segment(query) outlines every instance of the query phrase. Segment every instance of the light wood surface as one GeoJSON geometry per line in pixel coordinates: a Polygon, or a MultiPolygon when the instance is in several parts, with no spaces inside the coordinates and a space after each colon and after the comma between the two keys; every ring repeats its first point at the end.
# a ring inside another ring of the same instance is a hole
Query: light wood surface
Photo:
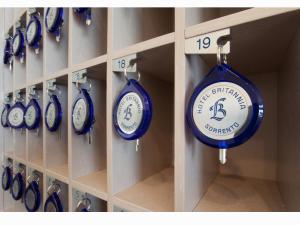
{"type": "Polygon", "coordinates": [[[194,210],[195,211],[210,211],[227,212],[231,211],[248,212],[271,212],[286,211],[276,182],[264,180],[234,176],[218,175],[210,186],[207,191],[194,210]]]}
{"type": "MultiPolygon", "coordinates": [[[[46,81],[55,77],[62,92],[61,98],[64,115],[62,129],[62,138],[58,139],[57,133],[52,134],[43,126],[39,137],[28,131],[22,134],[18,131],[2,130],[4,158],[8,157],[29,167],[28,174],[31,169],[39,170],[43,175],[43,193],[45,202],[49,176],[56,179],[63,185],[62,197],[66,211],[73,211],[75,202],[73,194],[77,189],[92,195],[99,211],[113,211],[117,209],[128,211],[300,211],[299,186],[300,178],[297,174],[299,167],[298,141],[297,132],[291,132],[298,120],[297,112],[299,59],[299,24],[300,10],[293,8],[163,8],[98,8],[92,10],[92,25],[86,28],[84,18],[80,18],[66,7],[61,40],[58,44],[54,37],[43,30],[42,47],[38,56],[30,49],[26,48],[26,64],[21,64],[15,58],[12,72],[5,65],[1,71],[3,75],[3,83],[0,92],[9,93],[22,88],[24,97],[30,85],[37,84],[43,97],[41,103],[44,112],[48,97],[46,91],[46,81]],[[216,55],[184,55],[184,42],[187,38],[224,28],[231,28],[231,52],[228,57],[228,63],[256,84],[261,91],[265,102],[266,111],[264,120],[260,129],[247,143],[228,152],[228,163],[224,166],[218,165],[218,152],[202,144],[195,138],[186,124],[185,115],[188,99],[196,86],[216,63],[216,55]],[[139,57],[138,69],[141,73],[141,83],[152,97],[154,113],[152,123],[146,135],[141,138],[141,149],[135,153],[135,142],[125,141],[117,135],[112,124],[112,110],[117,96],[125,84],[123,75],[112,71],[112,60],[134,53],[139,57]],[[91,94],[95,105],[96,122],[92,145],[87,145],[85,138],[74,134],[71,122],[72,105],[77,92],[71,80],[73,72],[87,68],[94,89],[91,94]]],[[[25,8],[5,9],[2,31],[13,36],[15,20],[21,18],[23,24],[28,23],[29,17],[25,8]]],[[[10,194],[6,192],[4,196],[4,210],[24,210],[12,200],[10,194]]],[[[46,9],[40,8],[42,18],[46,9]]]]}
{"type": "Polygon", "coordinates": [[[116,203],[118,203],[118,200],[129,203],[129,209],[131,204],[136,208],[135,211],[174,211],[174,172],[173,168],[167,168],[160,172],[136,184],[124,191],[120,193],[118,193],[114,199],[116,199],[116,203]]]}

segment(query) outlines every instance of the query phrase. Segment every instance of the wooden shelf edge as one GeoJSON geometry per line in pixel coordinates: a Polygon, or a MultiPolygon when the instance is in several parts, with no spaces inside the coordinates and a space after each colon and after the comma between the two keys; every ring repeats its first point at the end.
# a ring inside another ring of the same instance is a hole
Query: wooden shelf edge
{"type": "Polygon", "coordinates": [[[129,211],[136,212],[151,212],[150,210],[135,204],[125,200],[115,196],[112,199],[112,201],[113,205],[124,209],[129,211]]]}
{"type": "Polygon", "coordinates": [[[50,74],[46,74],[45,79],[48,80],[58,78],[63,76],[68,75],[69,71],[69,69],[67,68],[60,70],[56,72],[50,74]]]}
{"type": "Polygon", "coordinates": [[[229,15],[211,20],[198,24],[190,26],[185,29],[185,38],[190,38],[199,35],[226,28],[254,21],[273,16],[278,15],[285,13],[294,11],[300,9],[298,8],[252,8],[246,10],[229,15]]]}
{"type": "Polygon", "coordinates": [[[73,187],[82,191],[84,191],[93,195],[101,199],[106,201],[108,200],[107,185],[107,169],[91,173],[85,176],[80,177],[76,179],[72,180],[72,185],[73,187]],[[102,181],[103,185],[101,188],[96,188],[95,185],[93,185],[90,183],[95,181],[96,180],[100,182],[102,181]]]}
{"type": "Polygon", "coordinates": [[[107,62],[107,55],[105,54],[106,55],[101,55],[101,56],[90,59],[78,64],[76,64],[71,67],[71,71],[73,72],[87,68],[97,65],[102,64],[107,62]]]}
{"type": "Polygon", "coordinates": [[[27,81],[27,87],[34,85],[36,85],[42,83],[43,83],[44,79],[43,77],[39,77],[41,78],[32,79],[34,80],[27,81]]]}
{"type": "Polygon", "coordinates": [[[66,167],[67,169],[66,171],[68,171],[67,165],[59,165],[61,166],[51,167],[46,169],[46,175],[47,175],[63,182],[67,184],[69,184],[69,179],[68,175],[64,170],[66,169],[63,167],[66,167]],[[58,172],[59,171],[61,172],[58,172]]]}
{"type": "Polygon", "coordinates": [[[138,43],[125,48],[113,51],[112,56],[113,59],[119,58],[125,56],[136,53],[141,52],[154,48],[166,45],[175,42],[175,33],[173,32],[168,34],[167,34],[157,37],[141,42],[138,43]]]}
{"type": "Polygon", "coordinates": [[[174,211],[175,209],[174,203],[175,199],[174,190],[174,168],[167,168],[139,182],[125,190],[118,193],[113,196],[119,204],[127,205],[132,209],[137,209],[137,211],[174,211]],[[172,196],[168,196],[169,193],[172,196]]]}
{"type": "Polygon", "coordinates": [[[42,172],[44,171],[44,169],[43,165],[38,164],[33,161],[28,161],[28,166],[31,167],[31,168],[39,171],[42,172]]]}

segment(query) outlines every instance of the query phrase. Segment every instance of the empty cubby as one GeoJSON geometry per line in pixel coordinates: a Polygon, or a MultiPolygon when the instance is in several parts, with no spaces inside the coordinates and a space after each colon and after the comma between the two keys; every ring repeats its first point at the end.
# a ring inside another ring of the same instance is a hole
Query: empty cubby
{"type": "Polygon", "coordinates": [[[83,15],[82,14],[78,14],[71,12],[73,14],[72,21],[72,64],[78,64],[83,62],[100,56],[106,54],[107,50],[107,8],[91,8],[91,24],[88,26],[83,15]]]}
{"type": "MultiPolygon", "coordinates": [[[[91,141],[89,144],[89,134],[77,135],[72,126],[72,178],[77,185],[82,186],[102,199],[107,199],[107,184],[106,135],[106,63],[103,63],[86,68],[87,83],[79,85],[79,88],[84,88],[88,90],[93,103],[95,120],[90,133],[91,141]]],[[[72,99],[74,103],[79,93],[80,89],[77,88],[75,82],[72,85],[72,99]]]]}
{"type": "Polygon", "coordinates": [[[170,33],[174,32],[174,8],[115,8],[113,11],[113,48],[116,50],[144,41],[160,36],[170,33]]]}
{"type": "MultiPolygon", "coordinates": [[[[193,135],[190,129],[186,127],[186,169],[188,174],[185,187],[186,209],[197,211],[299,211],[299,198],[293,194],[296,190],[292,184],[296,178],[295,172],[298,168],[296,146],[298,146],[299,135],[291,131],[299,119],[297,115],[299,108],[296,102],[299,95],[297,85],[299,67],[297,62],[299,58],[299,18],[300,14],[299,10],[231,27],[231,51],[228,57],[228,64],[252,81],[258,88],[263,98],[265,111],[262,123],[255,135],[245,143],[237,147],[228,150],[228,162],[224,165],[218,164],[218,150],[206,146],[198,141],[193,135]]],[[[216,55],[206,55],[198,56],[186,56],[187,96],[187,101],[196,86],[217,62],[216,55]]]]}
{"type": "MultiPolygon", "coordinates": [[[[56,78],[56,82],[57,90],[53,93],[58,96],[59,101],[61,105],[62,113],[62,119],[60,124],[58,130],[52,132],[48,130],[44,123],[45,137],[45,151],[46,167],[47,171],[52,172],[56,176],[57,176],[64,181],[68,178],[68,117],[68,79],[67,75],[63,75],[63,76],[56,78]]],[[[45,116],[46,107],[49,101],[50,97],[46,91],[44,94],[44,114],[45,116]]]]}
{"type": "MultiPolygon", "coordinates": [[[[174,211],[174,172],[173,165],[174,156],[173,145],[174,129],[173,125],[174,113],[174,44],[169,44],[141,52],[137,52],[137,57],[141,59],[137,63],[137,68],[141,75],[140,79],[140,83],[145,89],[151,97],[152,101],[153,113],[151,124],[148,130],[144,136],[140,138],[140,146],[138,151],[136,151],[136,141],[127,141],[123,139],[114,131],[112,139],[113,151],[113,191],[115,204],[128,209],[128,205],[133,206],[132,211],[174,211]]],[[[113,96],[114,102],[126,83],[123,73],[113,73],[113,96]]]]}

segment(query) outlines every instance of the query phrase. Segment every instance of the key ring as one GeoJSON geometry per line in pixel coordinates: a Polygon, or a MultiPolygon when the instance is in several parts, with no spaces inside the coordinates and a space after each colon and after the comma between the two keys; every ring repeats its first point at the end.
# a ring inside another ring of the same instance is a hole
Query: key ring
{"type": "Polygon", "coordinates": [[[91,200],[89,198],[85,197],[86,198],[81,199],[78,203],[76,208],[79,208],[81,204],[85,204],[84,205],[88,211],[90,210],[91,206],[91,200]]]}
{"type": "Polygon", "coordinates": [[[61,188],[59,184],[55,182],[54,182],[48,187],[47,191],[48,195],[50,195],[55,192],[58,194],[61,192],[61,188]]]}
{"type": "MultiPolygon", "coordinates": [[[[128,67],[124,69],[124,76],[127,82],[129,82],[130,79],[128,78],[127,69],[127,68],[131,66],[128,66],[128,67]]],[[[140,72],[137,72],[137,79],[136,79],[139,83],[140,80],[140,76],[141,78],[140,72]]]]}
{"type": "MultiPolygon", "coordinates": [[[[87,91],[90,92],[92,87],[92,82],[88,79],[86,79],[86,82],[88,82],[88,87],[87,91]]],[[[82,91],[81,90],[80,86],[84,84],[79,83],[81,82],[76,81],[75,85],[78,91],[82,91]]]]}

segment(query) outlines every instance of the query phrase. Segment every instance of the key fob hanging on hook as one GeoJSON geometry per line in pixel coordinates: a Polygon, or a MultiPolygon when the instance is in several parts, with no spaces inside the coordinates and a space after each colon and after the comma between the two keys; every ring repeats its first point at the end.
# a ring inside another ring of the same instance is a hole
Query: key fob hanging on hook
{"type": "Polygon", "coordinates": [[[8,117],[8,124],[11,128],[18,129],[23,128],[25,124],[24,121],[24,119],[25,107],[21,101],[16,101],[14,105],[9,109],[7,119],[8,117]]]}
{"type": "Polygon", "coordinates": [[[1,123],[2,127],[6,128],[9,127],[8,118],[8,112],[10,108],[10,104],[6,103],[6,105],[5,103],[1,114],[1,123]]]}
{"type": "Polygon", "coordinates": [[[39,104],[37,100],[33,98],[32,97],[26,107],[25,112],[25,117],[24,115],[25,121],[25,125],[28,130],[38,129],[40,124],[41,118],[41,110],[39,104]]]}
{"type": "Polygon", "coordinates": [[[9,65],[9,69],[11,70],[12,64],[12,58],[13,54],[12,49],[12,39],[11,37],[7,35],[6,39],[5,40],[5,44],[3,58],[3,62],[5,65],[9,65]]]}
{"type": "Polygon", "coordinates": [[[25,191],[24,196],[24,203],[26,208],[28,212],[34,212],[38,210],[40,206],[41,202],[41,194],[39,186],[39,176],[35,175],[36,176],[30,175],[28,178],[27,183],[28,181],[28,186],[25,191]]]}
{"type": "Polygon", "coordinates": [[[55,183],[55,184],[50,185],[47,192],[48,192],[48,197],[45,203],[44,208],[44,212],[64,212],[63,205],[60,199],[59,194],[61,190],[60,186],[59,185],[55,183]]]}
{"type": "Polygon", "coordinates": [[[152,117],[152,103],[151,99],[149,95],[143,87],[139,84],[139,80],[132,79],[128,79],[125,70],[126,84],[120,93],[116,100],[113,111],[113,123],[116,131],[123,139],[128,140],[134,140],[138,139],[144,135],[148,129],[150,125],[152,117]]]}
{"type": "Polygon", "coordinates": [[[15,57],[19,58],[20,62],[23,63],[24,63],[25,55],[25,38],[21,27],[17,27],[16,29],[16,33],[13,38],[12,46],[12,50],[15,57]]]}
{"type": "Polygon", "coordinates": [[[2,189],[5,191],[9,190],[9,189],[11,186],[13,178],[12,169],[11,165],[7,165],[9,166],[5,166],[3,170],[2,177],[2,189]]]}
{"type": "Polygon", "coordinates": [[[56,132],[59,127],[61,123],[62,119],[62,108],[57,95],[53,94],[50,97],[50,99],[46,107],[45,116],[45,121],[47,129],[51,132],[56,132]]]}
{"type": "Polygon", "coordinates": [[[62,8],[47,8],[45,19],[45,23],[47,32],[55,34],[56,40],[58,42],[60,41],[61,35],[61,30],[63,25],[64,19],[63,21],[64,13],[64,9],[62,8]]]}
{"type": "Polygon", "coordinates": [[[79,88],[79,93],[75,100],[73,104],[72,111],[72,124],[76,134],[80,135],[85,134],[91,131],[92,127],[93,124],[95,120],[94,115],[94,108],[92,100],[89,94],[87,89],[83,88],[81,88],[80,90],[79,88]]]}
{"type": "Polygon", "coordinates": [[[35,12],[35,13],[30,14],[30,20],[27,26],[26,31],[26,41],[29,46],[34,49],[36,54],[38,54],[39,53],[40,43],[42,36],[42,25],[41,25],[39,13],[35,12]]]}
{"type": "Polygon", "coordinates": [[[235,71],[225,63],[222,63],[220,48],[218,51],[218,63],[198,85],[195,89],[189,101],[187,111],[187,120],[188,124],[196,138],[205,144],[215,148],[221,149],[219,157],[221,163],[225,165],[226,159],[226,149],[240,145],[247,141],[255,133],[262,121],[264,110],[263,100],[258,90],[252,82],[239,73],[235,71]]]}
{"type": "Polygon", "coordinates": [[[91,210],[91,200],[88,198],[83,198],[83,199],[79,201],[76,208],[76,212],[90,212],[91,210]]]}
{"type": "Polygon", "coordinates": [[[11,187],[12,191],[11,192],[13,199],[16,200],[16,201],[21,199],[25,190],[25,184],[23,174],[24,172],[23,167],[21,170],[16,173],[13,179],[11,187]]]}
{"type": "Polygon", "coordinates": [[[91,8],[73,8],[74,13],[76,13],[76,14],[84,16],[86,24],[87,25],[89,26],[91,23],[91,8]]]}

